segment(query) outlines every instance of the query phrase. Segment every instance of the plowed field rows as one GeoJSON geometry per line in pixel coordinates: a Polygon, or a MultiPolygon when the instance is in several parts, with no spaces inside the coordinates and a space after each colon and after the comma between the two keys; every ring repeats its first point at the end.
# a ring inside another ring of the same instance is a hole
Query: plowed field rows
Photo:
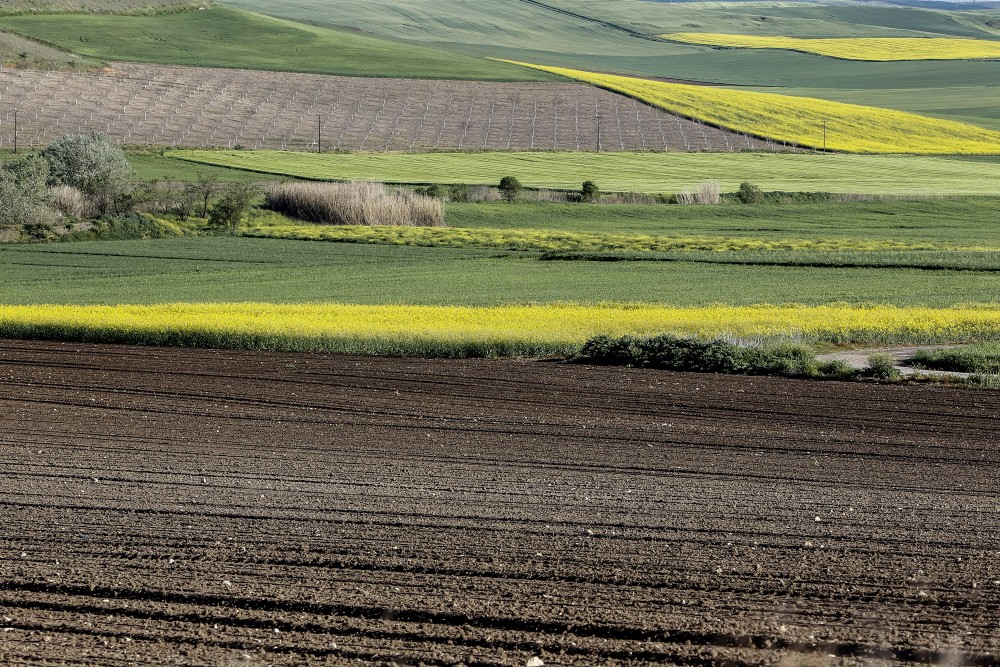
{"type": "Polygon", "coordinates": [[[702,665],[883,663],[995,665],[1000,651],[1000,501],[1000,393],[965,390],[690,375],[512,361],[436,361],[98,346],[2,341],[0,350],[0,664],[173,664],[200,665],[329,664],[359,659],[407,664],[524,665],[535,655],[549,665],[680,663],[702,665]]]}
{"type": "Polygon", "coordinates": [[[10,147],[14,140],[14,114],[16,110],[20,146],[44,145],[63,132],[102,131],[123,144],[298,150],[315,150],[321,138],[324,150],[403,151],[435,148],[475,150],[593,150],[598,148],[598,128],[602,150],[738,151],[743,150],[788,150],[785,146],[688,121],[626,97],[582,84],[504,83],[363,78],[236,70],[175,67],[120,63],[112,73],[90,74],[0,68],[0,148],[10,147]]]}

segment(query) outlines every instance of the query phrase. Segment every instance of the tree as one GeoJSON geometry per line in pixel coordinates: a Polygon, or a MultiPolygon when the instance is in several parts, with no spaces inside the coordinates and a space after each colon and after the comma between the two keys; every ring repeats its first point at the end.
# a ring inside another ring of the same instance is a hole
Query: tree
{"type": "Polygon", "coordinates": [[[49,175],[49,165],[45,160],[35,154],[20,158],[14,158],[0,164],[0,226],[16,226],[42,222],[52,214],[49,208],[50,196],[47,186],[49,175]]]}
{"type": "Polygon", "coordinates": [[[757,204],[763,202],[763,194],[760,188],[756,184],[745,181],[740,184],[736,197],[739,201],[745,204],[757,204]]]}
{"type": "Polygon", "coordinates": [[[132,184],[134,173],[121,147],[111,142],[106,134],[95,132],[88,135],[65,134],[56,138],[42,153],[49,165],[50,172],[48,181],[50,185],[69,185],[77,188],[91,200],[99,213],[117,212],[119,206],[132,184]]]}
{"type": "Polygon", "coordinates": [[[202,213],[201,217],[208,217],[209,213],[209,205],[212,197],[218,193],[220,188],[217,178],[210,174],[199,172],[195,186],[195,190],[199,193],[199,198],[202,204],[202,213]]]}
{"type": "Polygon", "coordinates": [[[506,176],[501,179],[498,187],[501,196],[505,201],[510,202],[516,201],[523,187],[516,177],[512,176],[506,176]]]}
{"type": "Polygon", "coordinates": [[[234,183],[227,186],[219,199],[212,208],[209,217],[209,224],[214,227],[218,227],[234,231],[239,225],[255,199],[259,196],[259,190],[251,183],[234,183]]]}
{"type": "Polygon", "coordinates": [[[585,203],[593,203],[599,198],[600,194],[599,188],[594,181],[590,180],[583,182],[581,190],[581,201],[585,203]]]}

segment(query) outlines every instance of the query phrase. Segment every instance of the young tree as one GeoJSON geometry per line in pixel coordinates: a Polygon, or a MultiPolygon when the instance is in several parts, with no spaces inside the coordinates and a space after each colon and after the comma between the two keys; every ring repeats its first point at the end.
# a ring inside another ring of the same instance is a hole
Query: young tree
{"type": "Polygon", "coordinates": [[[585,203],[593,203],[599,198],[600,194],[599,188],[594,181],[590,180],[583,182],[581,190],[581,201],[585,203]]]}
{"type": "Polygon", "coordinates": [[[91,200],[99,213],[117,212],[124,195],[130,190],[134,173],[121,147],[111,142],[106,134],[95,132],[88,135],[65,134],[56,138],[42,153],[50,168],[49,185],[69,185],[77,188],[91,200]]]}
{"type": "Polygon", "coordinates": [[[235,230],[239,225],[254,201],[260,194],[256,186],[249,183],[234,183],[227,186],[219,199],[212,208],[209,217],[209,224],[214,227],[218,227],[229,230],[235,230]]]}
{"type": "Polygon", "coordinates": [[[522,184],[513,176],[506,176],[501,179],[498,188],[501,196],[505,201],[510,202],[516,201],[523,188],[522,184]]]}

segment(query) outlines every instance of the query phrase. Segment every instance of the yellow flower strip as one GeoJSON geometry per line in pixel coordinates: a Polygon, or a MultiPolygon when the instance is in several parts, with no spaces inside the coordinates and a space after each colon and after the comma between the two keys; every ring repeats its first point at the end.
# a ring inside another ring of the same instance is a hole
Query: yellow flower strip
{"type": "Polygon", "coordinates": [[[378,305],[242,303],[181,303],[154,305],[81,306],[69,305],[0,305],[0,336],[85,341],[233,348],[440,356],[482,356],[533,355],[571,352],[593,335],[650,335],[669,332],[683,335],[757,340],[776,339],[868,343],[968,342],[995,339],[1000,335],[1000,304],[942,308],[832,305],[820,306],[785,305],[674,307],[645,304],[559,304],[482,307],[378,305]]]}
{"type": "Polygon", "coordinates": [[[673,33],[659,36],[664,39],[679,42],[711,46],[760,49],[783,49],[849,60],[872,61],[994,59],[1000,58],[1000,41],[954,38],[802,38],[772,36],[759,36],[707,33],[673,33]]]}
{"type": "Polygon", "coordinates": [[[750,238],[680,237],[640,234],[599,234],[545,230],[439,227],[345,226],[256,222],[241,228],[242,235],[254,237],[433,247],[473,247],[547,251],[622,251],[645,252],[691,251],[793,250],[810,251],[987,251],[1000,249],[973,246],[961,247],[928,242],[920,243],[846,238],[838,239],[791,239],[769,240],[750,238]]]}
{"type": "Polygon", "coordinates": [[[670,112],[728,129],[774,140],[814,148],[826,147],[831,150],[860,153],[991,154],[1000,153],[1000,133],[964,123],[930,118],[906,112],[809,98],[738,90],[729,88],[680,84],[522,63],[514,63],[575,79],[630,96],[670,112]]]}

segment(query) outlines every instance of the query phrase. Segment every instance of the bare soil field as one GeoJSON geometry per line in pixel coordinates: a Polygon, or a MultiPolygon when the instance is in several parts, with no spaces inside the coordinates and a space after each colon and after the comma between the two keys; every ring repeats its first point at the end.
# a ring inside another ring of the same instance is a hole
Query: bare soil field
{"type": "Polygon", "coordinates": [[[90,73],[0,68],[0,148],[14,145],[14,111],[18,111],[18,141],[21,146],[42,146],[64,132],[103,131],[122,144],[261,149],[315,150],[321,137],[323,150],[400,151],[435,149],[491,150],[655,150],[698,151],[785,150],[792,148],[699,124],[664,112],[621,95],[576,83],[505,83],[365,78],[237,70],[176,67],[119,63],[108,73],[90,73]]]}
{"type": "Polygon", "coordinates": [[[694,665],[950,664],[995,665],[1000,661],[1000,393],[925,386],[887,386],[702,375],[498,360],[419,360],[0,341],[0,665],[301,665],[357,662],[437,665],[597,665],[668,663],[694,665]]]}

